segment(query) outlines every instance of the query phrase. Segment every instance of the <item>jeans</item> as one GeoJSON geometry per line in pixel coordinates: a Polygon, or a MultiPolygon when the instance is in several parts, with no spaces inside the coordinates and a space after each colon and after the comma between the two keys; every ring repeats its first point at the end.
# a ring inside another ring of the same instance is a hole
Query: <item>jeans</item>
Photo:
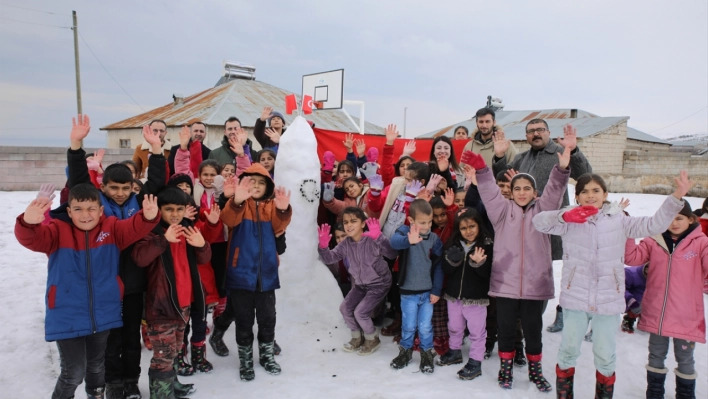
{"type": "Polygon", "coordinates": [[[433,346],[433,336],[432,321],[433,305],[430,301],[431,294],[429,291],[424,293],[411,295],[401,295],[402,328],[402,334],[400,344],[404,349],[412,349],[416,328],[420,339],[420,348],[424,351],[431,349],[433,346]]]}
{"type": "Polygon", "coordinates": [[[594,356],[594,362],[597,372],[609,378],[615,373],[616,359],[616,347],[615,338],[620,322],[620,315],[602,315],[567,309],[563,309],[563,322],[562,339],[558,354],[558,365],[563,371],[575,366],[577,359],[580,355],[580,349],[589,325],[592,321],[592,344],[594,356]]]}
{"type": "Polygon", "coordinates": [[[60,373],[51,399],[60,399],[73,398],[77,387],[86,379],[86,393],[93,393],[95,389],[104,387],[105,383],[104,374],[104,359],[106,344],[110,331],[102,332],[80,337],[60,340],[56,341],[60,359],[60,373]]]}
{"type": "Polygon", "coordinates": [[[274,331],[276,323],[276,298],[274,290],[266,291],[230,290],[230,298],[232,301],[236,324],[236,341],[239,346],[252,346],[254,339],[253,326],[256,319],[258,324],[258,339],[259,343],[269,343],[274,342],[274,331]]]}
{"type": "Polygon", "coordinates": [[[123,296],[122,311],[123,327],[112,329],[109,334],[106,346],[105,359],[105,380],[109,383],[120,383],[127,379],[138,379],[141,372],[140,364],[142,347],[141,342],[141,322],[143,311],[143,293],[136,293],[123,296]]]}
{"type": "MultiPolygon", "coordinates": [[[[695,378],[696,373],[695,368],[694,354],[695,342],[688,341],[677,338],[673,338],[674,348],[674,352],[677,364],[677,371],[686,376],[692,376],[695,378]]],[[[649,350],[648,365],[653,368],[658,369],[665,369],[664,363],[668,353],[669,345],[671,338],[657,335],[652,333],[649,339],[649,350]]]]}

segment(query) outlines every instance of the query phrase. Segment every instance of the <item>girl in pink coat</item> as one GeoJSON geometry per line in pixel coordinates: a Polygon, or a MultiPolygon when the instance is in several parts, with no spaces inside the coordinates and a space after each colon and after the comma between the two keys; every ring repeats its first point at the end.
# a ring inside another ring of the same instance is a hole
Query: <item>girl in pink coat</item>
{"type": "Polygon", "coordinates": [[[649,261],[647,281],[638,328],[650,333],[647,372],[647,398],[663,398],[665,377],[668,371],[664,364],[669,348],[669,340],[673,338],[674,352],[678,366],[674,371],[676,376],[676,398],[695,398],[695,381],[697,376],[694,366],[694,358],[693,354],[696,342],[705,343],[706,328],[702,292],[704,279],[708,272],[708,239],[702,230],[687,202],[664,233],[644,239],[637,245],[633,239],[626,242],[625,261],[628,265],[638,265],[649,261]]]}

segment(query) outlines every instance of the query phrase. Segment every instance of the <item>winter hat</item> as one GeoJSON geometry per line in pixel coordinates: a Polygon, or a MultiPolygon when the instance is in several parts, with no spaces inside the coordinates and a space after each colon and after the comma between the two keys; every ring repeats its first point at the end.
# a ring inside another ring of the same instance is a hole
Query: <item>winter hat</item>
{"type": "Polygon", "coordinates": [[[181,183],[186,183],[188,184],[190,188],[190,192],[194,193],[194,188],[193,184],[192,179],[189,175],[182,173],[177,173],[172,176],[168,181],[167,186],[170,187],[176,187],[181,183]]]}
{"type": "Polygon", "coordinates": [[[283,123],[285,122],[284,116],[279,112],[275,111],[273,111],[268,119],[268,121],[269,125],[270,125],[272,118],[276,117],[280,118],[283,123]]]}
{"type": "Polygon", "coordinates": [[[682,209],[679,213],[681,215],[685,216],[690,219],[694,217],[695,215],[692,210],[690,204],[684,199],[683,198],[684,204],[684,205],[682,209]]]}

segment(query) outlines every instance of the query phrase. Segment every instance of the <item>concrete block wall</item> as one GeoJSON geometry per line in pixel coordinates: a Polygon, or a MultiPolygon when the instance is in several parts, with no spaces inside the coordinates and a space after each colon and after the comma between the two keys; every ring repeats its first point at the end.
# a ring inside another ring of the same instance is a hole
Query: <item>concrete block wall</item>
{"type": "Polygon", "coordinates": [[[708,156],[696,156],[685,153],[665,152],[667,153],[651,152],[644,152],[633,150],[627,150],[624,155],[623,173],[629,175],[650,175],[677,176],[681,170],[687,170],[690,176],[708,176],[708,156]]]}
{"type": "Polygon", "coordinates": [[[611,173],[616,173],[622,169],[623,163],[623,156],[627,140],[626,135],[626,123],[614,126],[594,136],[584,138],[579,146],[591,165],[594,173],[602,174],[611,173]]]}
{"type": "MultiPolygon", "coordinates": [[[[59,190],[66,184],[66,178],[65,169],[67,165],[66,147],[30,147],[0,146],[0,170],[4,171],[0,175],[0,191],[36,191],[42,183],[54,183],[59,190]]],[[[133,149],[106,149],[103,164],[104,166],[127,159],[132,159],[133,149]]],[[[97,149],[91,148],[86,152],[93,152],[97,149]]]]}

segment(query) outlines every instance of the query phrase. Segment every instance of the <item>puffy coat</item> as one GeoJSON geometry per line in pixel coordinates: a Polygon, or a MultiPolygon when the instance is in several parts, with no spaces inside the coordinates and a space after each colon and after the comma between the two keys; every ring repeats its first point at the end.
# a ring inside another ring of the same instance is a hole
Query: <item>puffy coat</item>
{"type": "Polygon", "coordinates": [[[706,329],[703,296],[703,282],[708,273],[708,240],[699,227],[694,226],[692,231],[670,252],[663,236],[659,235],[646,238],[637,245],[633,240],[627,240],[625,252],[625,263],[635,265],[649,262],[646,288],[642,303],[642,311],[638,327],[643,331],[663,336],[678,338],[705,344],[706,329]]]}
{"type": "Polygon", "coordinates": [[[675,216],[682,208],[683,202],[670,195],[652,217],[630,217],[625,215],[617,203],[605,204],[599,213],[589,218],[586,223],[564,223],[562,216],[568,209],[541,213],[534,218],[533,223],[540,232],[561,236],[563,241],[563,264],[561,284],[560,304],[563,308],[591,313],[608,315],[624,313],[625,307],[624,245],[628,238],[640,238],[659,233],[667,229],[675,216]]]}
{"type": "Polygon", "coordinates": [[[525,210],[514,202],[503,197],[490,169],[486,167],[477,171],[478,188],[495,232],[492,270],[490,280],[490,296],[518,299],[545,300],[554,298],[554,284],[551,254],[551,246],[549,236],[536,230],[532,224],[532,218],[540,212],[559,209],[566,189],[570,172],[555,166],[551,172],[550,178],[542,195],[527,205],[525,210]]]}
{"type": "MultiPolygon", "coordinates": [[[[645,266],[630,266],[625,268],[625,301],[627,305],[625,312],[628,312],[631,308],[636,313],[640,312],[640,308],[646,287],[645,266]]],[[[630,239],[629,240],[634,241],[634,239],[630,239]]]]}
{"type": "Polygon", "coordinates": [[[45,253],[49,258],[45,305],[45,340],[50,341],[74,338],[108,330],[122,326],[121,305],[123,294],[123,283],[118,274],[120,252],[150,232],[159,220],[159,215],[151,221],[146,220],[141,210],[131,218],[124,220],[102,216],[97,226],[89,231],[79,230],[72,223],[54,219],[47,225],[39,224],[33,225],[25,223],[21,214],[17,219],[15,226],[15,235],[20,244],[33,251],[45,253]]]}
{"type": "Polygon", "coordinates": [[[278,273],[279,260],[276,245],[276,235],[282,234],[290,222],[292,215],[292,207],[288,206],[286,210],[277,209],[272,198],[275,186],[269,174],[262,165],[255,163],[245,170],[241,177],[257,175],[263,176],[266,180],[267,188],[263,197],[257,200],[250,198],[238,205],[234,203],[233,198],[229,199],[221,213],[221,220],[229,229],[226,286],[229,290],[240,289],[252,291],[267,291],[280,288],[278,273]]]}

